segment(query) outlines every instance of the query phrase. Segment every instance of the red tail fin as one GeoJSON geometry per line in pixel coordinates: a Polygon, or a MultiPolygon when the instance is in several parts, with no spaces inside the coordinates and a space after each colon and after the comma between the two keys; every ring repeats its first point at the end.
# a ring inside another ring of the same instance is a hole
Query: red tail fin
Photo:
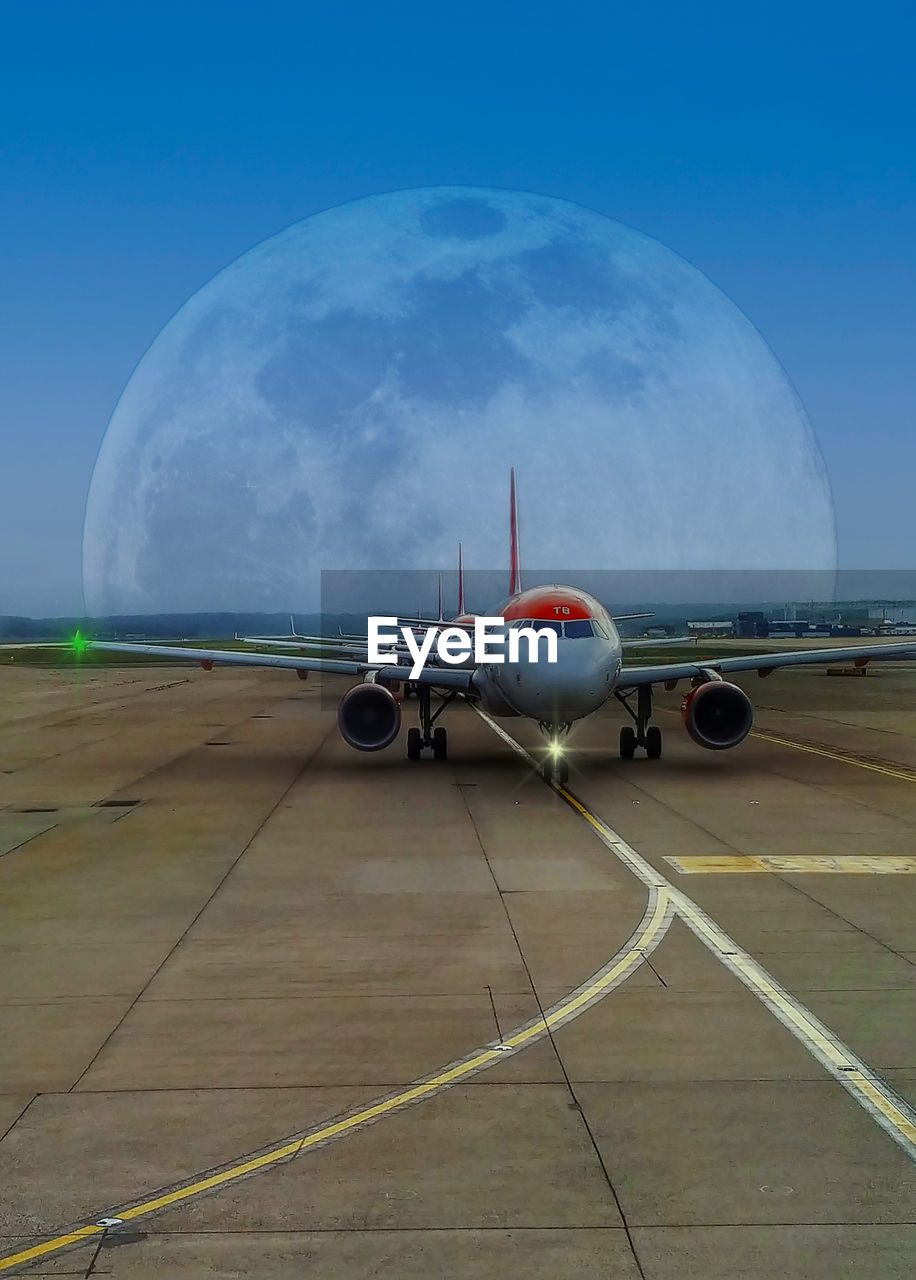
{"type": "Polygon", "coordinates": [[[457,612],[459,616],[463,616],[465,612],[465,601],[464,582],[462,545],[459,541],[458,556],[458,601],[457,612]]]}
{"type": "Polygon", "coordinates": [[[519,545],[515,471],[513,466],[510,473],[510,563],[511,569],[509,590],[511,596],[522,590],[520,551],[519,545]]]}

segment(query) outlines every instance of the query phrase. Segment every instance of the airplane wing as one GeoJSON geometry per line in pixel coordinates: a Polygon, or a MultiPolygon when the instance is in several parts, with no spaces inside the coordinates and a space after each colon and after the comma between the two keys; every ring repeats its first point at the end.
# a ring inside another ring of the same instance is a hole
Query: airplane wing
{"type": "MultiPolygon", "coordinates": [[[[298,671],[347,675],[365,677],[374,672],[376,679],[398,681],[409,680],[410,667],[406,665],[385,665],[371,664],[366,661],[337,658],[317,658],[301,656],[122,642],[84,641],[85,649],[145,655],[197,663],[208,670],[215,666],[273,667],[298,671]]],[[[473,672],[465,669],[427,667],[410,683],[465,692],[471,691],[473,672]]]]}
{"type": "MultiPolygon", "coordinates": [[[[361,659],[368,662],[368,642],[365,637],[349,640],[312,638],[295,640],[266,638],[238,637],[242,643],[265,648],[300,651],[306,648],[319,649],[319,656],[361,659]]],[[[386,647],[401,657],[408,658],[410,654],[406,645],[402,643],[394,643],[386,647]]],[[[435,659],[431,656],[426,662],[435,665],[435,659]]]]}
{"type": "MultiPolygon", "coordinates": [[[[248,644],[263,645],[274,647],[299,648],[310,646],[327,646],[331,645],[342,646],[346,642],[366,645],[367,636],[354,633],[346,633],[338,626],[338,636],[330,636],[322,634],[307,634],[299,633],[295,630],[294,621],[291,614],[290,619],[290,631],[283,635],[240,636],[236,631],[234,639],[248,644]]],[[[431,626],[438,624],[418,619],[406,620],[409,623],[423,621],[425,625],[431,626]]],[[[405,620],[398,619],[398,625],[405,620]]],[[[441,619],[438,625],[442,625],[441,619]]]]}
{"type": "Polygon", "coordinates": [[[240,642],[250,645],[276,649],[299,650],[312,647],[328,651],[345,652],[357,649],[366,649],[368,641],[364,638],[332,638],[316,636],[305,636],[294,639],[274,637],[236,637],[240,642]]]}
{"type": "Polygon", "coordinates": [[[290,630],[283,635],[272,635],[253,637],[240,637],[236,631],[234,638],[237,640],[244,639],[249,642],[262,641],[293,640],[310,640],[315,637],[310,637],[304,636],[297,632],[295,627],[294,616],[289,614],[290,630]]]}
{"type": "MultiPolygon", "coordinates": [[[[340,647],[367,646],[368,640],[366,634],[345,633],[339,627],[337,636],[292,634],[284,636],[241,636],[236,634],[234,638],[247,644],[275,647],[292,648],[336,646],[340,647]]],[[[442,628],[451,624],[443,620],[408,619],[397,617],[394,624],[399,628],[406,626],[416,634],[432,627],[442,628]]]]}
{"type": "Polygon", "coordinates": [[[621,645],[624,650],[643,648],[653,648],[680,645],[693,642],[693,636],[667,637],[652,639],[631,639],[621,638],[621,645]]]}
{"type": "Polygon", "coordinates": [[[780,652],[767,654],[749,655],[639,667],[622,667],[618,680],[618,687],[628,688],[701,676],[710,671],[725,675],[735,672],[756,670],[760,676],[767,676],[772,670],[790,666],[850,662],[863,667],[870,659],[891,656],[916,659],[916,642],[895,644],[878,644],[780,652]]]}

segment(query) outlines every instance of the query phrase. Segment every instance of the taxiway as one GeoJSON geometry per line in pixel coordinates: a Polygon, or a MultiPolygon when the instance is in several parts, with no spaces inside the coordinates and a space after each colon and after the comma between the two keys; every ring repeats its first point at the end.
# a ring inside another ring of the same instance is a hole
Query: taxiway
{"type": "Polygon", "coordinates": [[[617,707],[579,726],[567,798],[546,787],[520,752],[538,738],[503,721],[515,747],[466,706],[449,710],[450,761],[407,763],[399,749],[361,757],[340,742],[327,696],[345,682],[299,683],[284,673],[166,669],[3,670],[0,717],[0,1274],[148,1277],[184,1274],[357,1277],[502,1276],[732,1280],[738,1277],[908,1277],[916,1266],[915,1169],[904,1130],[916,1095],[916,875],[877,868],[916,853],[916,667],[883,663],[859,681],[799,670],[744,682],[758,709],[755,734],[736,752],[701,752],[676,722],[677,694],[657,700],[666,749],[661,761],[616,759],[617,707]],[[739,971],[750,964],[833,1039],[899,1108],[897,1121],[866,1105],[739,971]],[[730,966],[692,925],[686,901],[736,948],[730,966]],[[735,859],[772,859],[752,875],[735,869],[735,859]],[[844,874],[840,859],[865,857],[869,869],[844,874]],[[786,869],[779,859],[829,859],[786,869]]]}

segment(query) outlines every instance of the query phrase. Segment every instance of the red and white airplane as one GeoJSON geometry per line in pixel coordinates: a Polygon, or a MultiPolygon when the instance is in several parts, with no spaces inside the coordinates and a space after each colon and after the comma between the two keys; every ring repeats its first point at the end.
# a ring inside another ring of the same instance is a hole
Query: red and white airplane
{"type": "MultiPolygon", "coordinates": [[[[660,684],[671,691],[682,679],[690,683],[681,706],[686,731],[698,745],[713,750],[731,749],[744,741],[753,723],[753,707],[745,691],[723,678],[731,672],[756,670],[761,677],[780,667],[848,661],[864,666],[872,657],[894,655],[916,659],[916,642],[791,651],[632,667],[624,666],[624,649],[658,641],[622,641],[615,622],[645,614],[613,615],[599,600],[579,588],[557,585],[522,588],[514,469],[510,481],[511,576],[509,598],[492,613],[505,619],[506,629],[525,625],[557,632],[557,662],[532,661],[530,655],[517,661],[488,662],[462,667],[427,666],[410,682],[418,696],[418,724],[407,731],[407,758],[419,759],[426,748],[439,760],[447,756],[447,730],[435,722],[454,699],[464,697],[495,717],[527,717],[536,721],[548,739],[544,776],[563,784],[569,774],[562,741],[573,724],[601,708],[612,696],[622,704],[634,722],[620,730],[619,752],[627,760],[641,747],[650,759],[662,753],[662,731],[651,723],[653,686],[660,684]]],[[[396,695],[407,673],[404,664],[380,664],[341,653],[328,657],[83,640],[81,648],[149,655],[197,662],[209,671],[216,665],[289,668],[305,679],[310,671],[360,677],[340,700],[337,725],[347,744],[360,751],[377,751],[392,745],[401,730],[401,701],[396,695]]],[[[462,567],[458,614],[448,625],[473,627],[475,616],[465,610],[462,567]]],[[[287,646],[309,643],[311,638],[299,636],[298,641],[272,641],[287,646]]],[[[427,627],[432,620],[413,620],[427,627]]]]}

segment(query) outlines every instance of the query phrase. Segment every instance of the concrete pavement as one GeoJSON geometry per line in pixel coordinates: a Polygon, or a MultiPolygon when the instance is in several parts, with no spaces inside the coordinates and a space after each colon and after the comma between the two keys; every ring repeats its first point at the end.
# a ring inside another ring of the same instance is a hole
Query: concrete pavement
{"type": "MultiPolygon", "coordinates": [[[[351,1114],[522,1026],[602,967],[639,927],[648,890],[468,707],[449,709],[450,761],[407,764],[400,747],[362,757],[342,744],[317,686],[277,673],[158,669],[4,672],[0,727],[0,957],[0,1258],[115,1206],[187,1182],[336,1116],[351,1114]]],[[[623,984],[551,1034],[467,1079],[256,1174],[139,1218],[130,1231],[36,1259],[30,1274],[333,1276],[550,1276],[680,1278],[909,1276],[916,1266],[915,1165],[782,1025],[677,919],[623,984]]],[[[827,756],[755,736],[733,753],[702,753],[676,723],[677,694],[658,700],[666,752],[660,761],[616,759],[616,707],[576,729],[570,789],[907,1098],[916,1097],[916,876],[678,875],[665,858],[676,854],[902,854],[916,850],[916,784],[855,763],[912,769],[916,672],[890,664],[855,682],[807,670],[747,681],[762,733],[825,747],[827,756]]],[[[504,722],[534,747],[536,730],[504,722]]]]}

